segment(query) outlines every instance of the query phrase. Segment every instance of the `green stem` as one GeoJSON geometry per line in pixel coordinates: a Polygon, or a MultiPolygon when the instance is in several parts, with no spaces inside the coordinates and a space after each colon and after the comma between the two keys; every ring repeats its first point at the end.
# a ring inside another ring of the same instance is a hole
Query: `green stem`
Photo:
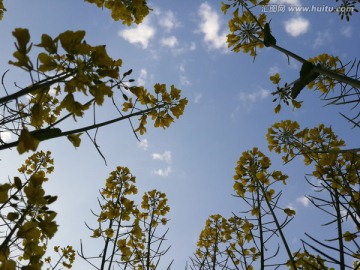
{"type": "MultiPolygon", "coordinates": [[[[325,76],[329,77],[333,79],[347,84],[352,86],[352,87],[360,89],[360,81],[344,75],[340,74],[328,69],[326,69],[320,66],[313,66],[313,71],[325,76]]],[[[308,61],[294,53],[287,50],[279,46],[275,45],[271,45],[269,46],[273,48],[298,61],[304,64],[304,63],[308,62],[308,61]]],[[[255,37],[259,42],[263,43],[264,42],[260,39],[255,37]]]]}
{"type": "Polygon", "coordinates": [[[3,242],[0,246],[0,250],[2,251],[5,250],[6,247],[8,247],[10,251],[10,247],[8,245],[13,235],[17,230],[21,225],[22,227],[23,222],[24,222],[27,215],[32,206],[33,205],[28,205],[26,209],[24,211],[22,215],[19,220],[15,223],[15,225],[11,230],[9,234],[8,234],[3,242]]]}
{"type": "Polygon", "coordinates": [[[338,236],[339,247],[340,265],[340,270],[345,270],[345,265],[344,248],[343,237],[341,217],[341,212],[339,200],[339,193],[335,188],[334,192],[335,202],[335,206],[337,221],[336,219],[337,224],[338,236]]]}
{"type": "Polygon", "coordinates": [[[52,270],[55,270],[59,263],[60,263],[64,256],[64,255],[63,253],[57,262],[56,262],[55,266],[52,267],[52,270]]]}
{"type": "Polygon", "coordinates": [[[265,200],[273,218],[277,228],[288,255],[289,259],[294,270],[298,269],[297,268],[294,258],[291,253],[290,249],[286,240],[286,238],[283,233],[282,229],[276,215],[275,214],[271,205],[265,193],[267,193],[266,192],[263,186],[260,184],[261,191],[263,192],[265,200]]]}
{"type": "MultiPolygon", "coordinates": [[[[259,189],[257,189],[257,207],[259,207],[259,219],[258,217],[259,224],[260,248],[260,254],[261,258],[260,260],[261,266],[260,264],[260,269],[263,270],[265,269],[265,264],[264,266],[265,261],[264,248],[265,242],[264,244],[263,230],[262,217],[261,213],[261,209],[260,196],[259,189]]],[[[257,181],[257,185],[259,186],[259,184],[257,181]]]]}
{"type": "Polygon", "coordinates": [[[150,222],[149,227],[147,243],[147,250],[146,265],[146,269],[149,270],[150,268],[150,259],[151,243],[152,227],[152,222],[154,218],[154,209],[151,214],[150,222]]]}
{"type": "MultiPolygon", "coordinates": [[[[219,235],[218,228],[216,230],[215,240],[213,252],[213,255],[211,259],[212,259],[212,270],[215,270],[216,268],[216,260],[217,256],[216,256],[218,244],[218,239],[219,235]]],[[[216,228],[218,225],[219,224],[216,224],[216,228]]]]}
{"type": "Polygon", "coordinates": [[[317,153],[321,154],[326,153],[336,153],[334,154],[341,153],[354,153],[360,152],[360,148],[342,149],[337,149],[319,150],[313,150],[300,147],[299,148],[304,154],[309,153],[317,153]]]}
{"type": "MultiPolygon", "coordinates": [[[[320,74],[331,78],[335,80],[343,82],[356,88],[360,89],[360,81],[347,76],[342,75],[330,70],[315,66],[313,69],[315,72],[320,73],[320,74]]],[[[307,60],[298,55],[279,46],[270,44],[270,48],[271,47],[300,62],[304,64],[304,63],[308,62],[307,60]]],[[[242,8],[243,6],[250,14],[256,23],[261,29],[263,31],[265,30],[264,29],[255,16],[246,5],[242,4],[242,8]]],[[[253,36],[257,41],[263,43],[265,42],[257,37],[253,36]]]]}

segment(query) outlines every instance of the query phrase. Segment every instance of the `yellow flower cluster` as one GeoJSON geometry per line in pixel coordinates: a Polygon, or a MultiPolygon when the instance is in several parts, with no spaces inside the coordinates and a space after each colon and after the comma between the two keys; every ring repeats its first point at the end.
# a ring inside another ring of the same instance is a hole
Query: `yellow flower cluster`
{"type": "MultiPolygon", "coordinates": [[[[157,249],[152,246],[159,241],[153,239],[160,239],[156,232],[157,228],[161,225],[166,225],[168,221],[166,216],[170,210],[165,193],[154,190],[144,193],[140,206],[139,208],[130,196],[137,194],[137,189],[135,185],[136,179],[127,167],[118,166],[110,175],[106,180],[106,185],[101,191],[102,200],[100,202],[101,208],[101,212],[97,215],[98,227],[92,230],[92,238],[98,238],[102,237],[106,241],[110,241],[116,245],[120,254],[120,262],[125,264],[130,263],[137,268],[141,266],[148,254],[157,249]]],[[[152,256],[158,256],[154,253],[152,256]]]]}
{"type": "MultiPolygon", "coordinates": [[[[184,112],[186,106],[188,102],[186,98],[181,98],[180,94],[181,90],[177,89],[173,84],[170,88],[170,94],[166,89],[166,84],[154,84],[155,95],[151,94],[143,87],[131,87],[130,89],[131,93],[135,95],[136,99],[141,105],[145,105],[148,109],[147,108],[147,113],[142,114],[139,120],[139,127],[134,130],[142,135],[146,132],[147,117],[150,116],[154,122],[154,127],[159,128],[157,127],[168,128],[174,121],[174,117],[178,119],[184,112]]],[[[123,107],[123,111],[126,112],[129,110],[133,111],[133,110],[137,109],[135,102],[134,103],[131,97],[128,101],[124,102],[123,107]]]]}
{"type": "Polygon", "coordinates": [[[117,21],[119,20],[123,21],[123,24],[130,25],[134,22],[138,24],[142,22],[142,20],[150,13],[150,9],[147,5],[146,1],[140,0],[84,0],[87,2],[95,4],[99,7],[103,8],[104,7],[111,10],[111,15],[113,19],[117,21]]]}
{"type": "Polygon", "coordinates": [[[49,179],[46,178],[46,172],[50,174],[53,170],[53,161],[50,156],[50,152],[38,152],[29,157],[24,164],[19,170],[24,176],[25,180],[21,180],[20,177],[14,177],[13,182],[7,183],[0,185],[0,197],[1,209],[7,209],[1,212],[1,218],[7,223],[7,230],[1,232],[1,237],[3,241],[1,248],[0,263],[2,267],[6,265],[7,269],[16,269],[22,265],[26,265],[31,269],[41,269],[44,262],[43,257],[47,249],[47,243],[56,233],[58,226],[55,220],[57,213],[49,209],[49,205],[57,200],[57,196],[46,195],[42,184],[49,179]],[[11,253],[15,246],[19,253],[15,256],[11,253]]]}
{"type": "Polygon", "coordinates": [[[266,14],[262,13],[254,20],[253,14],[247,11],[246,11],[239,15],[237,10],[233,13],[233,18],[228,22],[229,26],[230,34],[227,35],[227,39],[228,45],[234,52],[240,52],[241,50],[245,53],[248,53],[255,58],[257,54],[257,48],[263,48],[264,45],[261,39],[263,36],[263,27],[266,22],[266,14]]]}
{"type": "Polygon", "coordinates": [[[289,157],[292,158],[295,156],[294,150],[292,146],[289,142],[297,142],[293,140],[295,134],[298,139],[301,139],[302,134],[298,132],[300,127],[298,123],[294,121],[289,120],[285,120],[280,122],[275,123],[270,129],[269,127],[266,137],[267,137],[268,145],[269,150],[278,153],[284,152],[287,155],[283,159],[286,163],[289,159],[289,157]]]}
{"type": "Polygon", "coordinates": [[[221,9],[225,15],[229,9],[233,7],[232,18],[229,20],[228,25],[230,32],[227,36],[227,42],[229,47],[231,47],[234,52],[240,52],[241,50],[245,53],[248,53],[255,58],[257,54],[256,49],[264,47],[264,29],[266,22],[266,15],[263,13],[261,13],[257,16],[253,13],[250,10],[257,6],[263,6],[267,4],[269,0],[260,1],[256,0],[245,1],[229,0],[227,4],[223,2],[221,9]],[[239,14],[239,11],[240,7],[243,13],[239,14]]]}
{"type": "MultiPolygon", "coordinates": [[[[233,187],[237,195],[244,198],[246,192],[255,193],[259,191],[261,185],[264,189],[271,184],[271,178],[277,181],[283,181],[284,185],[287,176],[283,174],[279,171],[275,171],[271,173],[267,171],[271,164],[271,160],[255,147],[252,150],[243,152],[239,160],[235,169],[235,173],[234,178],[235,182],[233,187]]],[[[270,190],[266,190],[266,195],[270,201],[274,192],[271,188],[270,190]]]]}
{"type": "MultiPolygon", "coordinates": [[[[153,216],[164,216],[170,211],[170,207],[168,206],[167,201],[166,194],[160,192],[156,190],[152,190],[152,191],[147,192],[143,195],[142,199],[141,208],[149,212],[145,214],[143,212],[140,217],[144,217],[149,215],[150,214],[153,216]]],[[[156,226],[157,222],[154,220],[155,223],[152,224],[152,226],[156,226]]],[[[162,223],[164,223],[163,220],[162,223]]]]}
{"type": "MultiPolygon", "coordinates": [[[[335,268],[328,268],[325,264],[326,261],[319,256],[314,256],[309,253],[306,251],[302,252],[297,252],[293,254],[295,262],[296,269],[312,270],[313,269],[333,270],[335,268]]],[[[289,270],[295,270],[291,262],[289,260],[286,265],[287,265],[289,270]]]]}
{"type": "Polygon", "coordinates": [[[269,77],[270,81],[274,84],[277,85],[277,91],[276,91],[271,94],[277,97],[272,101],[274,102],[278,100],[278,104],[274,109],[274,113],[279,113],[281,109],[281,102],[283,102],[287,105],[289,105],[289,101],[290,101],[294,108],[300,108],[302,104],[302,102],[297,101],[291,97],[291,90],[290,88],[286,83],[284,87],[280,87],[279,82],[280,84],[281,78],[279,73],[275,73],[269,77]]]}
{"type": "MultiPolygon", "coordinates": [[[[231,261],[237,269],[244,260],[250,259],[250,261],[256,261],[259,256],[259,251],[255,246],[251,246],[249,243],[253,238],[252,229],[254,229],[254,225],[249,220],[232,217],[227,219],[218,214],[210,216],[206,221],[205,226],[200,235],[197,244],[197,249],[195,253],[197,257],[199,266],[206,262],[210,262],[214,265],[228,269],[227,263],[231,261]]],[[[247,269],[253,269],[250,263],[247,269]]]]}
{"type": "MultiPolygon", "coordinates": [[[[358,189],[359,183],[360,157],[355,150],[343,151],[343,147],[346,147],[345,142],[336,135],[329,126],[328,128],[323,124],[313,128],[306,128],[301,130],[299,124],[294,121],[286,120],[274,124],[269,130],[267,136],[270,150],[283,154],[283,159],[286,163],[297,155],[303,156],[305,165],[314,164],[314,169],[312,175],[322,182],[322,188],[337,194],[343,199],[342,206],[357,224],[356,217],[360,212],[360,197],[358,189]]],[[[354,232],[346,232],[342,235],[345,241],[351,241],[359,236],[359,228],[354,232]]]]}
{"type": "Polygon", "coordinates": [[[284,153],[283,159],[285,163],[297,155],[302,154],[304,157],[305,164],[309,165],[314,159],[321,160],[323,157],[329,161],[334,159],[333,153],[327,153],[326,151],[330,149],[334,151],[339,150],[341,146],[345,146],[345,142],[337,137],[333,132],[331,128],[327,127],[323,124],[321,124],[317,127],[310,129],[306,128],[301,131],[299,125],[296,121],[284,120],[285,121],[278,122],[268,129],[267,137],[269,150],[278,153],[284,153]],[[325,152],[322,155],[319,151],[325,152]]]}
{"type": "MultiPolygon", "coordinates": [[[[343,74],[345,71],[345,69],[341,63],[339,58],[334,56],[329,55],[325,53],[324,53],[314,57],[307,60],[315,65],[320,64],[322,68],[329,70],[330,70],[336,73],[343,74]]],[[[322,75],[320,74],[316,79],[308,84],[308,88],[312,89],[315,86],[320,92],[325,94],[333,90],[336,84],[335,80],[327,76],[322,75]]]]}
{"type": "MultiPolygon", "coordinates": [[[[61,262],[61,263],[65,268],[70,269],[72,268],[73,262],[74,264],[76,254],[75,251],[72,246],[67,246],[63,248],[60,248],[60,246],[55,246],[54,249],[55,252],[58,253],[59,257],[60,257],[57,263],[57,264],[61,262]]],[[[49,264],[50,264],[52,259],[51,257],[47,257],[44,261],[49,264]]],[[[53,269],[53,267],[50,268],[53,269]]]]}
{"type": "MultiPolygon", "coordinates": [[[[102,206],[101,213],[99,214],[98,221],[100,223],[110,220],[119,219],[130,220],[132,214],[136,211],[135,208],[134,201],[127,198],[127,195],[137,194],[137,189],[135,185],[135,177],[131,175],[130,170],[126,167],[117,166],[116,170],[111,172],[109,177],[106,179],[106,183],[105,188],[102,189],[101,194],[105,200],[105,202],[102,206]]],[[[94,231],[94,237],[102,235],[100,228],[94,231]]]]}
{"type": "MultiPolygon", "coordinates": [[[[150,116],[154,122],[155,127],[167,128],[174,122],[174,118],[179,118],[183,113],[188,100],[180,96],[181,91],[171,84],[169,92],[164,84],[154,84],[155,95],[151,94],[143,87],[134,86],[130,87],[125,84],[124,78],[131,73],[125,72],[121,79],[120,75],[121,59],[114,60],[108,55],[105,46],[91,46],[85,42],[85,31],[65,31],[54,38],[43,33],[40,44],[35,45],[45,50],[38,54],[37,61],[39,63],[36,70],[29,56],[32,47],[29,30],[22,28],[16,28],[13,32],[16,42],[17,51],[13,54],[15,60],[8,62],[29,72],[37,72],[45,78],[28,87],[21,90],[18,95],[29,94],[30,99],[20,99],[17,103],[17,110],[24,119],[29,118],[27,121],[23,121],[23,128],[19,130],[18,149],[19,153],[36,150],[40,141],[60,136],[62,132],[53,126],[63,120],[62,113],[69,113],[74,117],[83,117],[86,111],[93,105],[102,106],[106,98],[112,98],[114,94],[113,88],[118,88],[125,100],[122,104],[123,112],[132,111],[128,117],[140,116],[140,125],[135,131],[143,135],[146,131],[147,117],[150,116]],[[133,96],[130,100],[123,92],[123,88],[130,90],[133,96]],[[92,98],[85,102],[79,100],[86,100],[88,96],[92,98]],[[142,107],[136,106],[138,102],[142,107]],[[49,73],[57,75],[50,76],[49,73]]],[[[76,148],[80,145],[80,133],[69,135],[68,138],[76,148]]],[[[139,1],[125,1],[131,5],[141,5],[139,1]]],[[[122,120],[121,116],[118,121],[122,120]]]]}

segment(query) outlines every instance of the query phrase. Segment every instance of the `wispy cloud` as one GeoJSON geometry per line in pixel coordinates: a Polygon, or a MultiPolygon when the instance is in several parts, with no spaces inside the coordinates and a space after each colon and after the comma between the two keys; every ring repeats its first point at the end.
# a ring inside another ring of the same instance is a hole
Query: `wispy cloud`
{"type": "Polygon", "coordinates": [[[187,86],[191,85],[191,83],[187,76],[183,75],[180,75],[179,78],[181,85],[187,86]]]}
{"type": "Polygon", "coordinates": [[[332,40],[333,39],[332,36],[329,31],[322,31],[324,32],[319,32],[318,31],[317,36],[313,44],[313,48],[317,48],[321,46],[328,45],[332,40]]]}
{"type": "Polygon", "coordinates": [[[297,37],[308,32],[308,31],[310,24],[308,20],[302,17],[295,17],[285,21],[285,29],[287,33],[294,37],[297,37]]]}
{"type": "Polygon", "coordinates": [[[160,17],[158,21],[159,25],[164,28],[167,32],[169,32],[175,28],[179,26],[180,26],[180,22],[176,19],[174,14],[172,11],[168,10],[169,11],[161,12],[157,15],[160,17]]]}
{"type": "Polygon", "coordinates": [[[271,4],[287,4],[293,6],[299,6],[301,5],[300,0],[271,0],[270,3],[271,4]]]}
{"type": "Polygon", "coordinates": [[[162,153],[154,153],[153,152],[152,157],[154,160],[158,160],[165,161],[167,163],[171,163],[172,157],[171,151],[164,151],[164,153],[160,154],[162,153]]]}
{"type": "Polygon", "coordinates": [[[191,42],[190,47],[189,45],[189,50],[192,51],[196,50],[196,46],[195,42],[191,42]]]}
{"type": "Polygon", "coordinates": [[[310,200],[305,196],[301,196],[303,197],[299,197],[295,200],[298,202],[304,206],[304,207],[308,207],[310,204],[310,200]]]}
{"type": "MultiPolygon", "coordinates": [[[[153,160],[158,160],[166,162],[168,164],[170,164],[172,160],[172,156],[171,151],[165,151],[162,153],[153,153],[152,156],[153,160]]],[[[158,169],[153,171],[154,174],[159,176],[166,177],[171,173],[172,169],[170,165],[169,165],[164,169],[158,169]]]]}
{"type": "Polygon", "coordinates": [[[266,98],[270,95],[270,91],[262,88],[258,88],[260,89],[250,92],[240,92],[238,96],[238,98],[240,102],[236,107],[231,114],[231,119],[236,119],[240,112],[244,110],[248,112],[250,111],[255,103],[260,101],[266,98]]]}
{"type": "Polygon", "coordinates": [[[226,31],[221,31],[220,26],[221,26],[220,17],[218,13],[212,9],[212,7],[206,2],[201,4],[199,9],[198,14],[200,18],[199,31],[204,34],[204,40],[210,49],[220,49],[225,51],[227,49],[226,38],[226,31]]]}
{"type": "Polygon", "coordinates": [[[162,38],[160,42],[162,45],[167,47],[174,48],[178,43],[178,41],[176,37],[174,36],[169,36],[171,37],[162,38]]]}
{"type": "Polygon", "coordinates": [[[183,64],[182,63],[179,67],[179,69],[181,72],[185,72],[185,65],[183,64]]]}
{"type": "Polygon", "coordinates": [[[169,166],[165,169],[161,169],[155,170],[152,172],[156,175],[163,177],[167,177],[171,172],[171,167],[169,166]]]}
{"type": "Polygon", "coordinates": [[[123,30],[119,32],[119,35],[123,38],[129,42],[133,44],[138,44],[144,49],[148,48],[149,42],[154,36],[155,34],[155,28],[151,25],[150,20],[151,19],[146,18],[142,23],[132,28],[123,30]]]}
{"type": "Polygon", "coordinates": [[[341,29],[341,34],[346,37],[348,38],[352,37],[352,28],[349,26],[345,27],[341,29]]]}
{"type": "Polygon", "coordinates": [[[179,67],[180,74],[179,75],[180,84],[186,86],[192,85],[191,84],[191,83],[187,76],[185,75],[186,71],[185,68],[185,64],[181,64],[179,67]]]}
{"type": "Polygon", "coordinates": [[[146,69],[144,68],[140,70],[140,72],[139,76],[137,80],[137,84],[143,86],[145,85],[147,77],[148,74],[146,69]]]}
{"type": "Polygon", "coordinates": [[[149,144],[147,139],[146,138],[144,139],[139,142],[138,143],[138,147],[146,151],[148,148],[149,144]]]}
{"type": "Polygon", "coordinates": [[[203,95],[200,93],[195,93],[194,102],[195,103],[199,103],[201,98],[202,98],[203,95]]]}
{"type": "Polygon", "coordinates": [[[270,91],[262,88],[258,90],[251,92],[240,92],[239,97],[240,101],[244,102],[245,103],[254,103],[260,100],[264,99],[268,97],[270,93],[270,91]]]}
{"type": "Polygon", "coordinates": [[[279,67],[277,65],[273,65],[275,66],[270,67],[268,73],[268,75],[273,75],[277,73],[279,73],[279,67]]]}

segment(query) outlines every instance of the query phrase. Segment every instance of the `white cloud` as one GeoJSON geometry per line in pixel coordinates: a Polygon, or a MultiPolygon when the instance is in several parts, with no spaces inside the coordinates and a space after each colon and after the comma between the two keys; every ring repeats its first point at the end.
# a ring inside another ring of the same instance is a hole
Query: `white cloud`
{"type": "Polygon", "coordinates": [[[137,80],[137,84],[143,86],[145,85],[145,82],[147,78],[147,74],[148,74],[146,69],[144,68],[140,70],[140,72],[139,76],[137,80]]]}
{"type": "Polygon", "coordinates": [[[171,167],[169,166],[165,169],[161,169],[155,170],[152,172],[156,175],[163,177],[167,177],[171,172],[171,167]]]}
{"type": "Polygon", "coordinates": [[[192,85],[191,84],[191,83],[187,76],[183,74],[186,72],[185,66],[184,62],[183,64],[180,64],[178,68],[181,73],[179,75],[180,84],[186,86],[192,85]]]}
{"type": "Polygon", "coordinates": [[[223,49],[223,50],[227,49],[226,37],[226,33],[224,31],[220,33],[220,18],[217,12],[213,10],[209,4],[205,2],[205,3],[201,4],[197,14],[200,16],[201,21],[199,27],[199,31],[204,34],[204,41],[208,44],[209,48],[214,49],[223,49]]]}
{"type": "Polygon", "coordinates": [[[262,88],[259,88],[259,89],[252,92],[240,92],[238,97],[240,101],[240,104],[236,106],[236,107],[231,114],[231,118],[236,119],[239,114],[242,110],[244,110],[248,112],[252,109],[254,104],[257,102],[266,98],[270,95],[270,91],[262,88]]]}
{"type": "Polygon", "coordinates": [[[345,27],[341,29],[341,34],[348,38],[350,38],[352,35],[352,28],[349,26],[345,27]]]}
{"type": "Polygon", "coordinates": [[[161,13],[157,16],[160,16],[160,18],[158,22],[160,26],[161,26],[166,29],[165,30],[169,32],[173,29],[179,26],[180,24],[175,17],[174,13],[171,11],[168,11],[161,13]]]}
{"type": "Polygon", "coordinates": [[[332,40],[332,37],[329,31],[324,31],[322,32],[318,32],[315,40],[313,46],[313,48],[317,48],[321,46],[329,44],[332,40]]]}
{"type": "Polygon", "coordinates": [[[275,66],[270,67],[268,74],[271,75],[275,75],[273,74],[279,73],[279,69],[277,65],[273,65],[275,66]]]}
{"type": "Polygon", "coordinates": [[[181,85],[187,86],[191,85],[191,83],[189,79],[184,75],[180,75],[179,77],[181,85]]]}
{"type": "Polygon", "coordinates": [[[6,143],[10,141],[11,139],[11,133],[8,131],[1,131],[0,134],[0,141],[2,141],[6,143]]]}
{"type": "Polygon", "coordinates": [[[161,39],[161,43],[164,47],[165,46],[172,48],[175,47],[178,43],[177,38],[174,36],[169,36],[171,37],[163,38],[161,39]]]}
{"type": "Polygon", "coordinates": [[[182,64],[179,66],[179,70],[182,72],[185,72],[185,68],[184,64],[182,64]]]}
{"type": "Polygon", "coordinates": [[[175,55],[179,55],[190,51],[194,51],[196,48],[196,44],[193,42],[192,42],[189,44],[185,43],[185,45],[181,46],[182,47],[178,46],[177,47],[172,49],[172,51],[175,55]]]}
{"type": "Polygon", "coordinates": [[[145,19],[142,23],[130,29],[126,29],[119,32],[119,35],[123,38],[129,42],[133,44],[140,44],[143,49],[147,49],[150,39],[154,38],[155,32],[155,28],[151,26],[150,21],[149,19],[145,19]]]}
{"type": "Polygon", "coordinates": [[[251,92],[249,93],[245,92],[241,92],[239,95],[240,100],[245,103],[253,103],[266,98],[269,96],[270,92],[269,90],[261,89],[260,90],[251,92]]]}
{"type": "Polygon", "coordinates": [[[194,102],[195,103],[199,103],[200,99],[202,98],[202,94],[200,93],[195,93],[194,102]]]}
{"type": "Polygon", "coordinates": [[[308,207],[310,203],[310,200],[305,196],[303,196],[296,199],[296,201],[300,203],[305,207],[308,207]]]}
{"type": "Polygon", "coordinates": [[[271,0],[270,3],[271,4],[287,4],[293,6],[299,6],[301,5],[300,0],[271,0]]]}
{"type": "Polygon", "coordinates": [[[285,29],[287,33],[294,37],[298,37],[300,35],[304,34],[308,31],[310,24],[308,20],[302,17],[295,17],[285,21],[285,29]]]}
{"type": "Polygon", "coordinates": [[[171,163],[172,155],[171,156],[171,151],[163,151],[165,152],[161,154],[159,153],[154,153],[153,152],[152,157],[154,160],[158,160],[165,161],[167,163],[171,163]]]}
{"type": "Polygon", "coordinates": [[[148,140],[146,139],[144,139],[139,142],[138,143],[138,147],[144,150],[147,150],[149,145],[148,142],[148,140]]]}

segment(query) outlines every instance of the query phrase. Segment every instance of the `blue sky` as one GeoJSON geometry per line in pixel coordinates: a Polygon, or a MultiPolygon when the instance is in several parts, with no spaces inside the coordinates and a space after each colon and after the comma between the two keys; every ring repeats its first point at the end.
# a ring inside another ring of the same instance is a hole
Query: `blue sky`
{"type": "MultiPolygon", "coordinates": [[[[60,195],[54,207],[58,210],[59,231],[53,242],[78,247],[80,239],[92,249],[96,247],[96,242],[88,237],[90,233],[83,224],[94,220],[89,209],[97,210],[97,200],[98,192],[110,172],[118,165],[128,166],[137,179],[137,184],[141,192],[155,188],[167,194],[171,208],[169,225],[168,244],[172,246],[164,261],[174,259],[173,270],[183,269],[188,258],[195,251],[197,239],[208,215],[219,213],[227,217],[233,212],[241,212],[241,204],[239,200],[231,196],[234,170],[237,161],[242,152],[256,146],[272,158],[273,169],[282,170],[290,175],[282,201],[283,205],[293,207],[298,213],[288,232],[292,243],[299,246],[308,217],[316,213],[302,197],[313,192],[305,183],[304,174],[310,172],[311,168],[303,168],[300,159],[283,167],[281,157],[268,153],[265,135],[267,130],[274,122],[284,119],[296,120],[303,126],[312,127],[322,122],[330,126],[352,146],[357,146],[359,135],[338,113],[340,108],[324,107],[324,102],[319,101],[318,94],[305,89],[298,98],[304,101],[302,109],[294,111],[285,107],[279,115],[274,114],[271,92],[275,90],[268,77],[279,71],[284,81],[290,82],[297,78],[300,67],[299,63],[292,61],[288,64],[284,56],[270,48],[260,50],[255,62],[250,56],[241,53],[235,54],[227,48],[226,40],[228,16],[221,14],[220,1],[159,1],[149,3],[154,10],[141,25],[128,27],[111,20],[108,12],[81,1],[11,0],[4,3],[7,9],[0,27],[1,44],[0,69],[1,74],[9,68],[7,64],[14,49],[14,40],[10,33],[17,27],[29,28],[34,43],[38,42],[43,32],[54,36],[66,30],[86,30],[87,34],[85,38],[89,44],[106,44],[109,54],[114,58],[123,58],[123,72],[133,68],[132,76],[136,82],[149,88],[156,82],[174,84],[183,91],[189,102],[184,115],[166,131],[148,127],[148,133],[140,138],[140,143],[136,140],[127,122],[107,127],[100,131],[97,139],[107,160],[107,167],[90,142],[83,136],[82,146],[76,150],[65,138],[42,143],[40,148],[51,150],[55,161],[55,171],[48,184],[48,193],[60,195]]],[[[359,56],[360,34],[357,28],[360,22],[358,14],[354,15],[349,22],[341,20],[335,13],[297,12],[266,13],[271,19],[272,32],[280,46],[290,49],[305,58],[312,57],[324,52],[338,56],[345,62],[359,56]]],[[[0,164],[2,180],[15,176],[26,155],[19,156],[14,149],[2,152],[0,164]]],[[[283,4],[287,6],[336,6],[336,1],[284,0],[273,0],[272,4],[283,4]]],[[[22,71],[11,68],[5,79],[9,91],[15,81],[24,86],[30,81],[22,71]]],[[[81,268],[84,264],[79,258],[75,265],[81,268]]],[[[115,113],[109,106],[108,114],[115,113]]]]}

